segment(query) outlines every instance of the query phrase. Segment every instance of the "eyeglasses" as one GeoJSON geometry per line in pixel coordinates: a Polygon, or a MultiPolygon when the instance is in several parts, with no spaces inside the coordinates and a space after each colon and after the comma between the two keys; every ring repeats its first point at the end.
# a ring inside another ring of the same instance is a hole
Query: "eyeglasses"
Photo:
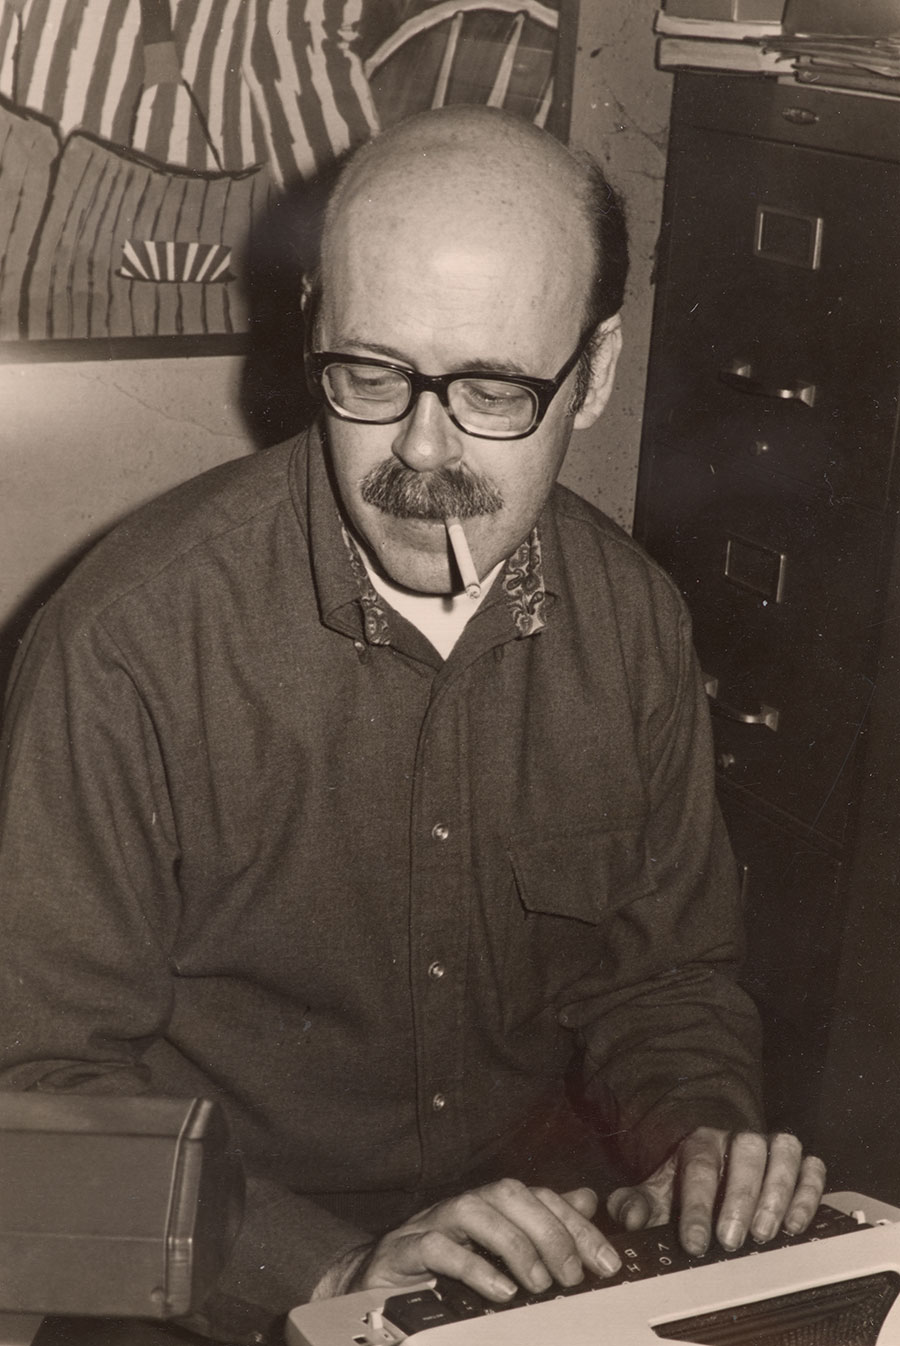
{"type": "Polygon", "coordinates": [[[423,391],[435,393],[452,422],[464,432],[480,438],[511,440],[527,437],[539,426],[557,392],[588,346],[595,330],[592,326],[582,337],[573,353],[554,378],[540,378],[474,369],[439,375],[428,375],[382,359],[331,352],[312,352],[306,357],[309,380],[322,391],[331,409],[342,419],[365,424],[392,424],[404,419],[423,391]]]}

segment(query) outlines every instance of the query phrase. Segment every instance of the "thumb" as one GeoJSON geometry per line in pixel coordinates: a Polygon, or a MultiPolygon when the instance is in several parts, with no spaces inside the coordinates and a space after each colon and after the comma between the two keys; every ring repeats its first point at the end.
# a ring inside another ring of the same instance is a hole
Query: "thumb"
{"type": "Polygon", "coordinates": [[[598,1205],[598,1196],[590,1187],[582,1187],[562,1194],[562,1198],[580,1214],[590,1220],[596,1212],[598,1205]]]}
{"type": "Polygon", "coordinates": [[[611,1193],[607,1202],[607,1210],[610,1216],[628,1231],[634,1231],[644,1228],[650,1220],[653,1212],[651,1202],[646,1192],[639,1186],[618,1188],[611,1193]]]}

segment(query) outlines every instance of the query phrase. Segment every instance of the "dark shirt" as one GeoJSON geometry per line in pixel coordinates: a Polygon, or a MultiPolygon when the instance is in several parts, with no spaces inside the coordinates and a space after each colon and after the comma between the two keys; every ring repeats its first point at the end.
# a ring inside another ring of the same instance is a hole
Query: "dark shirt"
{"type": "Polygon", "coordinates": [[[683,606],[671,582],[619,528],[565,489],[555,488],[533,535],[507,566],[445,663],[419,631],[376,599],[348,551],[317,435],[217,469],[143,509],[98,545],[35,625],[13,678],[3,738],[1,1084],[6,1087],[204,1095],[226,1105],[250,1175],[251,1207],[227,1289],[282,1311],[309,1294],[329,1262],[395,1219],[397,1192],[412,1202],[485,1170],[519,1128],[559,1095],[577,1063],[582,1104],[642,1177],[695,1125],[759,1126],[756,1014],[732,980],[740,943],[734,866],[714,800],[708,718],[683,606]]]}

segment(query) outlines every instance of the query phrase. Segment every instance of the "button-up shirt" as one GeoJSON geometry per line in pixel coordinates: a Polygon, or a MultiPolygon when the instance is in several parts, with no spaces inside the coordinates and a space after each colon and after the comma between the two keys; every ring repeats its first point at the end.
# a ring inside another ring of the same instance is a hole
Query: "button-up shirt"
{"type": "Polygon", "coordinates": [[[619,528],[565,489],[555,488],[532,534],[510,560],[445,662],[416,629],[378,598],[341,525],[319,438],[318,434],[217,469],[143,509],[96,548],[34,626],[14,676],[4,734],[4,815],[0,834],[2,1086],[204,1095],[225,1105],[250,1176],[250,1206],[230,1286],[247,1299],[283,1310],[309,1293],[330,1261],[379,1228],[379,1195],[460,1186],[580,1065],[583,1096],[641,1177],[694,1125],[759,1126],[756,1015],[732,979],[740,944],[734,868],[714,799],[708,719],[683,605],[670,581],[619,528]]]}

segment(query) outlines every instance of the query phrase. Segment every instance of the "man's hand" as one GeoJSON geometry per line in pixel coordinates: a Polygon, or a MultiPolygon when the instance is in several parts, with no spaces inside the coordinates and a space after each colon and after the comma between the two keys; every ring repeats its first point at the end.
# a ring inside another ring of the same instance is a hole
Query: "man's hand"
{"type": "Polygon", "coordinates": [[[520,1285],[533,1292],[545,1291],[555,1281],[568,1287],[582,1281],[585,1268],[602,1276],[612,1275],[621,1265],[620,1258],[591,1220],[597,1208],[597,1196],[590,1188],[582,1188],[560,1195],[544,1187],[528,1187],[515,1179],[504,1179],[431,1206],[382,1238],[358,1265],[345,1290],[408,1285],[436,1273],[451,1275],[495,1302],[510,1299],[520,1285]],[[473,1244],[502,1259],[514,1279],[501,1272],[474,1250],[473,1244]]]}
{"type": "Polygon", "coordinates": [[[791,1235],[803,1232],[812,1220],[824,1191],[825,1166],[818,1158],[803,1155],[799,1140],[785,1132],[768,1138],[758,1133],[731,1133],[711,1128],[699,1128],[686,1137],[673,1155],[640,1185],[614,1190],[606,1205],[611,1216],[629,1231],[668,1222],[674,1208],[678,1211],[680,1240],[687,1253],[703,1255],[710,1244],[714,1206],[721,1191],[721,1204],[714,1229],[721,1246],[733,1252],[743,1244],[748,1234],[760,1244],[771,1240],[782,1228],[791,1235]]]}

